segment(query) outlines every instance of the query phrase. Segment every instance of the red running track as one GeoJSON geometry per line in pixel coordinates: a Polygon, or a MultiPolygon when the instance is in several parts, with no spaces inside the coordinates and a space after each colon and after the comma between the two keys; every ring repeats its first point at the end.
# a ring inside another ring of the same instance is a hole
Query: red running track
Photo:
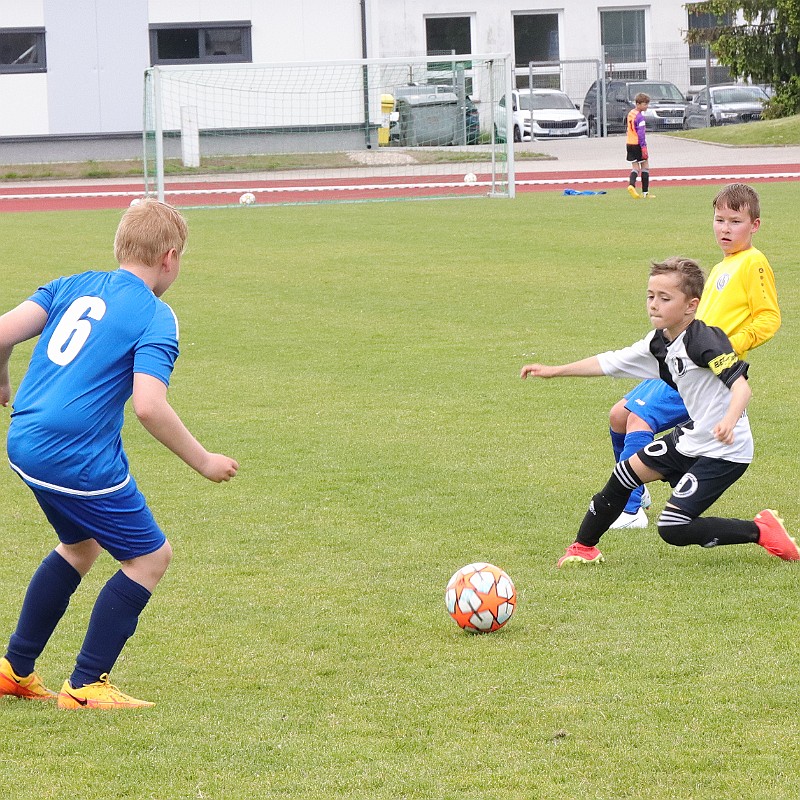
{"type": "MultiPolygon", "coordinates": [[[[447,175],[409,176],[386,176],[366,178],[320,178],[246,181],[238,179],[172,183],[168,185],[166,200],[180,206],[218,206],[231,204],[245,191],[254,192],[258,204],[297,204],[419,197],[481,196],[492,190],[489,175],[477,174],[477,183],[465,184],[462,173],[447,175]]],[[[49,186],[0,187],[0,212],[101,209],[120,209],[128,207],[132,199],[142,196],[142,182],[85,184],[77,185],[55,182],[49,186]]],[[[800,164],[780,165],[743,165],[718,167],[662,168],[654,172],[653,184],[687,185],[695,183],[726,183],[734,181],[759,182],[800,180],[800,164]]],[[[517,164],[516,183],[518,192],[543,191],[562,191],[566,188],[601,190],[620,188],[627,184],[627,177],[618,170],[600,170],[581,172],[526,172],[524,161],[517,164]]]]}

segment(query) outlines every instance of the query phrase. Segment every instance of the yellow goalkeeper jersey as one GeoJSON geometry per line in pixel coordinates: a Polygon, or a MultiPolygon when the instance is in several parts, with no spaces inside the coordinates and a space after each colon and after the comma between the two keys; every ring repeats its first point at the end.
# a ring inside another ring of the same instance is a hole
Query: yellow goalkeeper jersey
{"type": "Polygon", "coordinates": [[[754,246],[727,257],[713,268],[708,277],[696,316],[708,325],[719,327],[727,334],[732,346],[740,359],[744,360],[749,351],[768,341],[775,335],[781,324],[781,315],[777,297],[774,274],[766,257],[754,246]]]}

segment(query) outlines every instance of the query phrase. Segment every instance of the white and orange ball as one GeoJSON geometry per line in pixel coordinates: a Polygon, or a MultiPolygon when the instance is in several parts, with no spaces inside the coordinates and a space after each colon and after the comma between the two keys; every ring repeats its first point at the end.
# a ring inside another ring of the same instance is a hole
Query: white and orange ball
{"type": "Polygon", "coordinates": [[[445,594],[445,603],[449,614],[462,629],[475,633],[489,633],[500,629],[509,621],[516,606],[516,591],[512,580],[504,570],[489,563],[477,562],[466,566],[457,571],[448,582],[445,594]]]}

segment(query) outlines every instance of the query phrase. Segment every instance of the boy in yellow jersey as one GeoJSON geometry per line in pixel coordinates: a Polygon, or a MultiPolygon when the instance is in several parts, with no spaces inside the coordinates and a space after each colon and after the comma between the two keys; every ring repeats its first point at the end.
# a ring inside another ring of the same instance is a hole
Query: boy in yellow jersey
{"type": "Polygon", "coordinates": [[[634,97],[635,107],[628,113],[626,124],[627,136],[626,140],[627,160],[631,167],[627,192],[635,199],[649,197],[649,171],[648,150],[646,142],[646,126],[644,112],[648,107],[650,98],[646,93],[639,93],[634,97]],[[641,175],[642,195],[637,192],[636,184],[638,175],[641,175]]]}
{"type": "MultiPolygon", "coordinates": [[[[712,270],[706,282],[696,315],[708,325],[721,328],[728,336],[734,350],[740,359],[745,359],[749,351],[769,341],[780,327],[781,319],[773,272],[766,257],[752,245],[752,237],[760,227],[760,201],[757,193],[749,185],[738,183],[725,186],[714,199],[713,230],[724,257],[712,270]]],[[[652,441],[657,434],[668,430],[689,417],[677,392],[660,380],[645,380],[629,393],[612,408],[610,414],[610,433],[616,461],[624,460],[652,441]]],[[[640,487],[633,492],[623,512],[611,528],[646,528],[649,521],[643,509],[650,505],[646,494],[642,501],[642,491],[640,487]]]]}

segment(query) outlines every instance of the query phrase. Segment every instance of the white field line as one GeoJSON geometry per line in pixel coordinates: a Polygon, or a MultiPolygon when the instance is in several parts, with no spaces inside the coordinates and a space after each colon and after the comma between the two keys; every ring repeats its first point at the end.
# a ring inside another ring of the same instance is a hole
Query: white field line
{"type": "MultiPolygon", "coordinates": [[[[260,186],[228,188],[222,187],[213,188],[167,189],[166,194],[170,196],[234,195],[240,195],[245,191],[260,194],[339,192],[355,192],[360,191],[492,187],[493,181],[479,181],[467,184],[459,180],[451,181],[365,184],[283,185],[278,187],[260,186]]],[[[748,173],[732,170],[713,174],[660,175],[656,173],[652,178],[658,183],[691,181],[695,182],[770,179],[799,180],[799,172],[760,172],[748,173]]],[[[26,193],[4,194],[0,188],[0,200],[20,200],[123,197],[141,197],[143,192],[130,190],[70,192],[26,193]]],[[[514,182],[518,186],[549,186],[627,183],[629,177],[582,177],[565,173],[563,178],[519,178],[514,182]]],[[[494,184],[503,182],[501,177],[494,184]]]]}

